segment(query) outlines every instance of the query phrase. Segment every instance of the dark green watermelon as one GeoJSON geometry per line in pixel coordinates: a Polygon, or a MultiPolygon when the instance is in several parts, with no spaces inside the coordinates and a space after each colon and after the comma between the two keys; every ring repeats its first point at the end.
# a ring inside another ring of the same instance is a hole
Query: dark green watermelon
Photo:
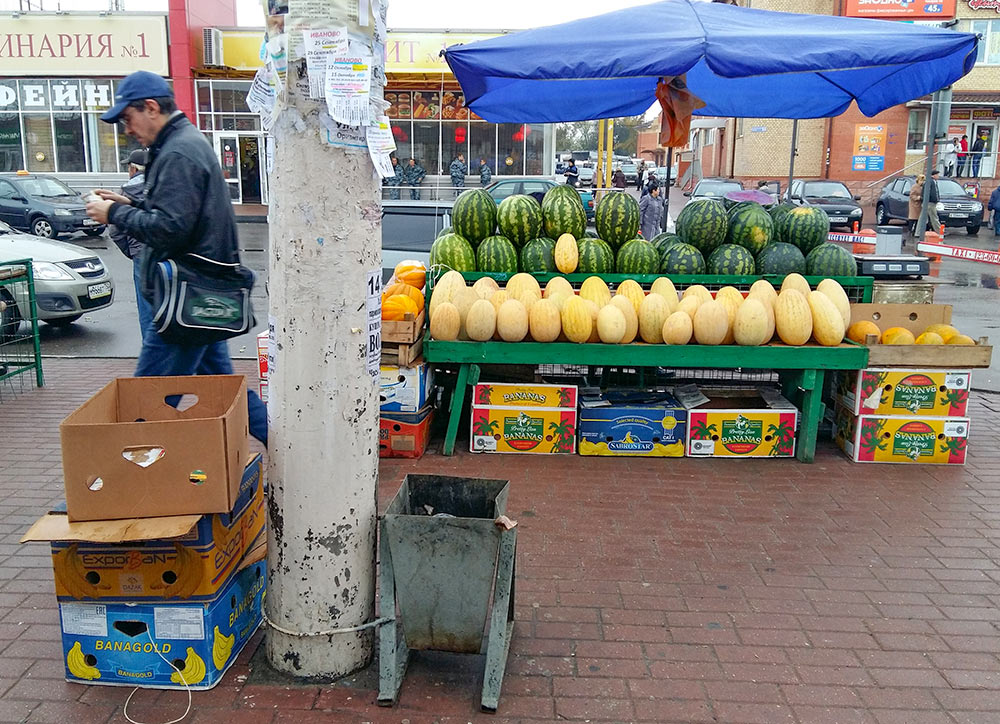
{"type": "Polygon", "coordinates": [[[671,244],[680,242],[681,240],[677,234],[672,232],[662,232],[649,241],[657,248],[658,252],[662,251],[665,247],[671,244]]]}
{"type": "Polygon", "coordinates": [[[490,236],[483,240],[479,245],[476,251],[477,270],[483,272],[514,274],[518,271],[518,257],[516,249],[510,240],[502,236],[490,236]]]}
{"type": "Polygon", "coordinates": [[[595,210],[595,227],[599,236],[609,244],[613,249],[617,249],[626,242],[636,237],[639,229],[640,214],[637,201],[626,192],[608,192],[600,201],[595,210]]]}
{"type": "Polygon", "coordinates": [[[483,239],[493,234],[497,224],[497,205],[491,196],[483,189],[470,189],[461,193],[456,199],[452,208],[451,219],[455,232],[470,242],[474,247],[483,239]]]}
{"type": "Polygon", "coordinates": [[[715,249],[706,260],[707,271],[711,274],[728,275],[738,275],[742,276],[756,274],[756,269],[754,259],[750,251],[743,247],[733,244],[723,244],[715,249]]]}
{"type": "Polygon", "coordinates": [[[463,272],[476,271],[476,262],[475,253],[469,241],[459,234],[451,233],[438,237],[433,243],[430,250],[430,264],[431,268],[440,266],[452,270],[463,272]]]}
{"type": "Polygon", "coordinates": [[[705,260],[701,252],[692,245],[681,242],[673,244],[663,249],[660,256],[660,272],[667,274],[704,274],[706,270],[705,260]]]}
{"type": "Polygon", "coordinates": [[[786,275],[792,273],[806,274],[806,258],[798,248],[794,245],[783,242],[771,242],[756,257],[757,274],[765,275],[769,274],[780,275],[786,275]]]}
{"type": "Polygon", "coordinates": [[[579,259],[577,273],[605,274],[613,273],[615,261],[614,253],[609,245],[604,240],[585,237],[578,240],[579,259]]]}
{"type": "Polygon", "coordinates": [[[772,240],[773,230],[773,222],[767,211],[758,204],[750,202],[733,207],[730,212],[728,219],[727,243],[744,247],[753,255],[757,254],[772,240]]]}
{"type": "Polygon", "coordinates": [[[721,202],[711,199],[698,199],[687,204],[680,213],[676,222],[677,233],[684,243],[694,246],[704,255],[709,253],[724,242],[728,228],[728,220],[725,208],[721,202]]]}
{"type": "Polygon", "coordinates": [[[540,237],[527,242],[520,253],[521,270],[531,273],[544,272],[553,272],[557,271],[554,259],[555,240],[545,237],[540,237]]]}
{"type": "Polygon", "coordinates": [[[811,250],[805,260],[807,274],[811,276],[830,277],[852,277],[857,275],[857,264],[853,255],[840,245],[832,243],[824,243],[811,250]]]}
{"type": "Polygon", "coordinates": [[[619,249],[616,259],[616,271],[621,274],[637,275],[656,274],[659,270],[659,254],[655,246],[650,242],[640,238],[637,238],[627,242],[619,249]]]}
{"type": "Polygon", "coordinates": [[[781,203],[768,208],[768,212],[771,217],[774,224],[775,232],[775,240],[780,241],[784,240],[777,238],[778,230],[779,220],[783,215],[798,207],[789,203],[781,203]]]}
{"type": "Polygon", "coordinates": [[[827,242],[830,226],[829,217],[821,208],[813,206],[799,206],[791,209],[782,215],[777,224],[778,233],[777,240],[796,245],[806,255],[818,246],[827,242]]]}

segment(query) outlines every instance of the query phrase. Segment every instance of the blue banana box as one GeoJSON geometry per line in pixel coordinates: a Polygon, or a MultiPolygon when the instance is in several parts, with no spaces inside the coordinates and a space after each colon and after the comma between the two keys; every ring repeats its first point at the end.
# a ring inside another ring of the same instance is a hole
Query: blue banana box
{"type": "Polygon", "coordinates": [[[578,429],[580,442],[579,451],[580,455],[683,457],[687,426],[687,411],[671,394],[641,391],[609,391],[599,398],[581,399],[578,429]]]}
{"type": "Polygon", "coordinates": [[[210,689],[218,683],[262,622],[261,608],[266,589],[266,564],[262,561],[251,564],[237,573],[212,601],[197,603],[149,602],[138,603],[60,602],[63,653],[67,682],[167,689],[183,689],[185,680],[192,690],[210,689]]]}

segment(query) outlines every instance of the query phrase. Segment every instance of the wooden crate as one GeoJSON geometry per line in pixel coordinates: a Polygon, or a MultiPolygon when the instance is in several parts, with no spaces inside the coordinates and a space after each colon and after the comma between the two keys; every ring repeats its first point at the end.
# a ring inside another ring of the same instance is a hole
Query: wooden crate
{"type": "Polygon", "coordinates": [[[415,343],[407,344],[383,341],[381,358],[382,364],[399,366],[404,367],[411,367],[423,362],[421,357],[424,339],[420,338],[415,343]]]}
{"type": "Polygon", "coordinates": [[[399,321],[393,320],[382,320],[382,340],[384,346],[386,342],[402,344],[413,344],[422,338],[425,321],[425,311],[421,310],[417,316],[406,314],[404,320],[399,321]]]}

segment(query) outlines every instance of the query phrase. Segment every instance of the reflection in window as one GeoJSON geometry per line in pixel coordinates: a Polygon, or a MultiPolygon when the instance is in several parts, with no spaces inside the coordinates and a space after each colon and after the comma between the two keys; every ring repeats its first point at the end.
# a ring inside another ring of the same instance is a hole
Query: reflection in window
{"type": "Polygon", "coordinates": [[[24,164],[21,141],[21,133],[19,117],[16,113],[0,113],[0,172],[16,171],[24,168],[24,164]]]}
{"type": "Polygon", "coordinates": [[[494,125],[483,122],[472,122],[469,126],[469,165],[472,173],[478,173],[480,159],[485,158],[487,164],[495,174],[496,168],[496,129],[494,125]]]}
{"type": "MultiPolygon", "coordinates": [[[[413,122],[412,151],[414,157],[421,161],[427,173],[433,175],[442,173],[442,160],[439,153],[439,139],[440,125],[435,122],[413,122]]],[[[450,163],[450,158],[446,163],[450,163]]]]}
{"type": "Polygon", "coordinates": [[[98,114],[87,113],[84,117],[84,125],[89,154],[91,172],[114,173],[119,171],[116,146],[116,125],[101,122],[98,114]]]}
{"type": "Polygon", "coordinates": [[[907,135],[907,150],[923,150],[926,139],[927,113],[925,109],[910,110],[909,115],[907,135]]]}
{"type": "Polygon", "coordinates": [[[469,159],[468,152],[468,123],[464,121],[447,121],[441,123],[442,148],[441,153],[442,161],[446,171],[457,157],[460,152],[464,157],[468,173],[473,173],[469,159]]]}
{"type": "Polygon", "coordinates": [[[544,125],[540,124],[527,124],[524,129],[525,135],[525,168],[524,173],[528,175],[541,175],[543,171],[544,143],[544,125]]]}
{"type": "Polygon", "coordinates": [[[85,154],[82,119],[80,114],[54,114],[55,142],[57,154],[57,163],[59,172],[87,172],[85,154]]]}
{"type": "Polygon", "coordinates": [[[524,133],[522,124],[503,123],[497,125],[497,154],[498,158],[496,173],[503,175],[524,175],[524,163],[523,159],[524,147],[524,133]]]}
{"type": "Polygon", "coordinates": [[[250,83],[238,81],[212,81],[212,101],[215,113],[251,113],[250,109],[246,104],[246,96],[250,83]]]}
{"type": "Polygon", "coordinates": [[[199,112],[212,112],[211,102],[212,98],[210,83],[203,81],[198,81],[196,84],[197,104],[199,112]]]}
{"type": "Polygon", "coordinates": [[[140,143],[124,133],[121,124],[115,124],[118,131],[118,157],[119,171],[128,172],[128,159],[132,151],[143,147],[140,143]]]}
{"type": "Polygon", "coordinates": [[[27,154],[27,170],[35,172],[55,172],[55,163],[51,119],[49,114],[27,114],[23,116],[27,154]]]}

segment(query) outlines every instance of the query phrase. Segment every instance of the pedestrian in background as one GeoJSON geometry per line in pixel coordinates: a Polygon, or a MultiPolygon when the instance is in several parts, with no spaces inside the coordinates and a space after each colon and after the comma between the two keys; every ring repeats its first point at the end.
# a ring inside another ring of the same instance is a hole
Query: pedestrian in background
{"type": "Polygon", "coordinates": [[[619,189],[625,189],[627,184],[626,179],[624,173],[620,167],[616,169],[612,178],[612,187],[619,189]]]}
{"type": "Polygon", "coordinates": [[[975,141],[971,149],[969,154],[971,165],[971,171],[970,176],[978,179],[981,162],[987,145],[987,138],[986,134],[981,134],[975,141]]]}
{"type": "Polygon", "coordinates": [[[394,175],[382,180],[383,184],[389,188],[389,198],[397,201],[400,197],[399,187],[404,183],[403,168],[400,166],[396,155],[390,156],[394,172],[394,175]]]}
{"type": "Polygon", "coordinates": [[[425,170],[415,159],[411,157],[404,171],[404,175],[405,183],[410,186],[410,196],[411,200],[420,200],[420,187],[426,175],[425,170]]]}
{"type": "Polygon", "coordinates": [[[937,209],[937,205],[940,199],[937,182],[939,173],[938,169],[933,169],[929,180],[928,199],[928,222],[931,230],[940,234],[941,229],[941,225],[937,209]]]}
{"type": "MultiPolygon", "coordinates": [[[[132,260],[133,272],[133,280],[135,288],[140,334],[144,335],[151,322],[153,314],[150,305],[141,292],[141,260],[142,242],[115,225],[111,225],[109,232],[110,238],[126,256],[132,260]]],[[[128,170],[129,178],[121,188],[121,193],[129,199],[133,205],[140,206],[145,196],[145,169],[147,162],[147,154],[145,150],[140,149],[130,152],[128,170]]]]}
{"type": "Polygon", "coordinates": [[[574,159],[570,159],[567,167],[563,173],[567,184],[575,187],[578,183],[579,177],[579,172],[574,159]]]}
{"type": "Polygon", "coordinates": [[[659,182],[654,171],[650,170],[647,175],[647,180],[642,190],[641,195],[642,196],[649,194],[652,188],[659,188],[659,182]]]}
{"type": "Polygon", "coordinates": [[[660,196],[659,186],[653,186],[647,195],[642,196],[639,204],[640,214],[640,228],[642,235],[648,242],[661,232],[662,217],[664,206],[663,200],[660,196]]]}
{"type": "Polygon", "coordinates": [[[956,149],[957,165],[956,177],[960,177],[964,176],[967,170],[968,154],[968,144],[967,135],[962,135],[960,140],[956,149]]]}
{"type": "Polygon", "coordinates": [[[492,172],[485,158],[481,158],[479,168],[480,180],[481,186],[485,188],[491,183],[492,172]]]}
{"type": "MultiPolygon", "coordinates": [[[[468,170],[463,153],[458,153],[456,157],[451,163],[449,168],[449,172],[452,186],[456,189],[464,188],[465,184],[465,180],[468,170]]],[[[461,192],[456,190],[456,197],[461,192]]]]}
{"type": "Polygon", "coordinates": [[[643,161],[638,164],[637,170],[637,191],[641,191],[644,183],[645,167],[645,162],[643,161]]]}
{"type": "Polygon", "coordinates": [[[991,224],[994,231],[994,236],[1000,235],[1000,185],[991,194],[987,208],[993,212],[991,220],[991,224]]]}
{"type": "MultiPolygon", "coordinates": [[[[147,71],[133,72],[116,87],[115,103],[100,119],[109,124],[123,123],[126,133],[148,149],[145,198],[136,205],[125,195],[100,189],[93,192],[101,199],[87,203],[86,214],[100,223],[112,223],[141,242],[141,280],[143,296],[152,304],[154,275],[160,262],[195,254],[219,265],[239,265],[239,246],[236,223],[228,188],[214,151],[200,131],[178,110],[171,89],[162,77],[147,71]]],[[[163,340],[151,322],[145,330],[135,376],[164,376],[233,374],[233,368],[226,340],[205,344],[179,344],[163,340]]],[[[267,410],[255,391],[248,391],[249,434],[267,444],[267,410]]]]}
{"type": "Polygon", "coordinates": [[[956,175],[957,165],[957,158],[958,138],[952,138],[945,146],[943,158],[943,172],[945,177],[951,177],[956,175]]]}
{"type": "Polygon", "coordinates": [[[923,198],[923,190],[926,177],[924,174],[919,174],[916,178],[915,182],[909,193],[908,210],[908,223],[911,236],[915,237],[916,233],[916,227],[919,219],[923,198]]]}

